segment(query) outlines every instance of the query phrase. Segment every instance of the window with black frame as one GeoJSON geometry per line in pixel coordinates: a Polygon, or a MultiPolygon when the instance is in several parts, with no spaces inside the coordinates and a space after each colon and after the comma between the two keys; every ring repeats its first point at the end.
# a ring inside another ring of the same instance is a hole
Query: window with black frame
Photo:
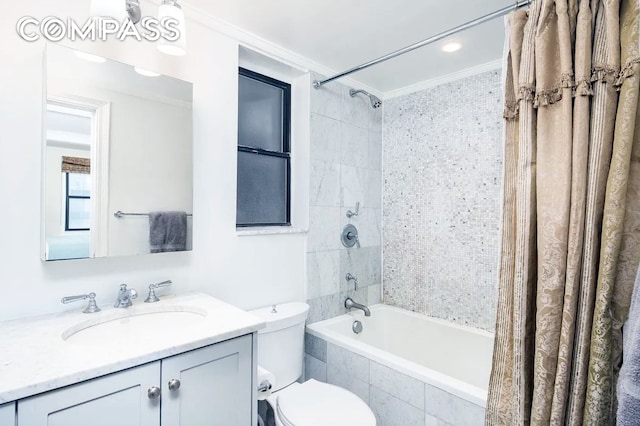
{"type": "Polygon", "coordinates": [[[291,129],[291,86],[281,81],[241,68],[239,72],[238,150],[237,193],[237,227],[268,226],[290,226],[290,209],[291,143],[290,139],[291,129]]]}
{"type": "Polygon", "coordinates": [[[66,173],[65,179],[66,181],[66,203],[65,226],[65,231],[86,231],[90,230],[91,192],[91,182],[89,174],[81,173],[66,173]]]}

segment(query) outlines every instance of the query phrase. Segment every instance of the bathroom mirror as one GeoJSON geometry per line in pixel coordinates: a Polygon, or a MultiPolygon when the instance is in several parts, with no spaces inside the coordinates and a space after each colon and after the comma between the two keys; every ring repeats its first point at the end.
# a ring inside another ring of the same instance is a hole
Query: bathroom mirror
{"type": "Polygon", "coordinates": [[[50,43],[46,50],[46,88],[43,154],[42,233],[41,256],[45,261],[147,254],[161,252],[190,250],[192,242],[193,173],[192,134],[192,84],[188,82],[50,43]]]}

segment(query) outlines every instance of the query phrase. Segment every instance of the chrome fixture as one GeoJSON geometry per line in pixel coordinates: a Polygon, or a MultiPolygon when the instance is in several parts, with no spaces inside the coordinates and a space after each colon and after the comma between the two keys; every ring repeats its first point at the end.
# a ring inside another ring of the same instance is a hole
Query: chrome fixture
{"type": "Polygon", "coordinates": [[[349,310],[353,308],[362,310],[363,311],[365,316],[367,317],[371,316],[370,310],[369,309],[366,305],[360,304],[356,302],[348,296],[345,300],[344,304],[345,308],[349,310]]]}
{"type": "Polygon", "coordinates": [[[352,280],[354,281],[354,290],[358,290],[358,282],[357,277],[351,274],[352,273],[347,273],[345,277],[346,281],[348,282],[352,280]]]}
{"type": "Polygon", "coordinates": [[[355,97],[357,94],[361,93],[369,97],[372,107],[372,108],[376,109],[380,107],[382,105],[382,101],[377,97],[371,94],[364,90],[358,90],[350,89],[349,93],[351,97],[355,97]]]}
{"type": "Polygon", "coordinates": [[[180,380],[176,379],[170,379],[168,383],[168,389],[173,392],[178,390],[180,388],[181,384],[180,380]]]}
{"type": "Polygon", "coordinates": [[[64,305],[72,302],[89,299],[89,302],[87,306],[83,311],[83,313],[95,313],[100,311],[100,308],[97,306],[95,298],[96,298],[96,294],[92,292],[88,294],[83,295],[63,297],[61,301],[64,305]]]}
{"type": "Polygon", "coordinates": [[[341,235],[341,240],[343,245],[348,248],[351,248],[355,246],[360,249],[360,245],[357,228],[352,224],[347,224],[344,228],[341,235]]]}
{"type": "MultiPolygon", "coordinates": [[[[127,216],[149,216],[149,213],[129,213],[120,211],[116,211],[113,215],[114,215],[114,217],[119,219],[123,218],[127,216]]],[[[192,214],[187,214],[187,217],[192,217],[192,214]]]]}
{"type": "MultiPolygon", "coordinates": [[[[170,42],[169,37],[161,37],[157,45],[157,49],[162,52],[170,55],[181,56],[186,54],[186,30],[185,17],[181,7],[176,0],[163,0],[159,8],[158,19],[161,23],[165,20],[169,19],[173,20],[173,25],[171,29],[178,32],[178,38],[170,42]]],[[[121,21],[128,18],[134,24],[138,24],[141,20],[142,14],[139,0],[91,0],[91,15],[95,17],[109,17],[121,21]]],[[[168,34],[167,29],[163,29],[158,30],[168,34]]]]}
{"type": "Polygon", "coordinates": [[[132,306],[132,300],[137,298],[139,293],[134,289],[128,289],[126,284],[121,284],[117,299],[114,305],[115,308],[126,308],[132,306]]]}
{"type": "Polygon", "coordinates": [[[136,25],[141,19],[141,12],[139,0],[126,0],[126,10],[130,20],[136,25]]]}
{"type": "Polygon", "coordinates": [[[276,314],[278,313],[277,309],[277,305],[273,304],[272,307],[271,314],[276,314]]]}
{"type": "Polygon", "coordinates": [[[155,386],[153,386],[148,389],[148,398],[153,400],[158,399],[159,399],[161,395],[161,391],[159,387],[155,386]]]}
{"type": "Polygon", "coordinates": [[[272,384],[267,380],[263,380],[259,385],[257,389],[258,393],[264,393],[270,391],[272,388],[272,384]]]}
{"type": "Polygon", "coordinates": [[[186,32],[185,17],[181,7],[176,0],[163,0],[159,8],[158,20],[161,22],[167,19],[172,19],[177,21],[177,30],[179,33],[179,38],[174,41],[170,41],[164,37],[160,39],[157,45],[157,49],[163,53],[175,56],[182,56],[186,54],[187,45],[186,36],[186,32]]]}
{"type": "Polygon", "coordinates": [[[352,327],[352,331],[356,334],[358,334],[362,332],[363,328],[361,321],[356,320],[356,321],[353,322],[352,327]]]}
{"type": "Polygon", "coordinates": [[[396,57],[441,40],[455,34],[471,28],[507,14],[522,7],[528,6],[532,0],[516,1],[514,5],[510,5],[481,17],[423,40],[390,53],[365,63],[354,67],[328,78],[321,80],[314,80],[312,84],[315,89],[319,89],[324,85],[332,81],[363,70],[396,57]]]}
{"type": "Polygon", "coordinates": [[[355,212],[350,210],[349,209],[346,213],[346,217],[349,218],[353,217],[354,216],[358,216],[359,214],[359,213],[360,201],[356,202],[355,212]]]}
{"type": "Polygon", "coordinates": [[[160,299],[156,296],[155,291],[155,289],[162,287],[170,286],[173,282],[171,280],[167,280],[162,282],[149,285],[149,292],[147,297],[144,302],[147,303],[154,303],[159,301],[160,299]]]}

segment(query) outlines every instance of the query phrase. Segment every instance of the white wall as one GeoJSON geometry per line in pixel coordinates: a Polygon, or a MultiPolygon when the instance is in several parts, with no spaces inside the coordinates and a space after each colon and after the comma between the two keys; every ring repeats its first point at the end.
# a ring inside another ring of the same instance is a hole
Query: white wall
{"type": "MultiPolygon", "coordinates": [[[[252,308],[278,302],[304,299],[305,261],[305,235],[237,237],[235,225],[237,134],[237,85],[238,43],[195,22],[188,23],[189,51],[187,57],[173,58],[157,53],[149,44],[142,42],[83,45],[83,49],[114,59],[162,72],[194,83],[194,231],[193,252],[42,263],[39,254],[40,240],[42,139],[43,103],[43,43],[27,43],[17,36],[14,25],[25,14],[37,17],[70,15],[83,22],[88,13],[88,2],[79,0],[60,2],[29,0],[5,4],[0,27],[0,136],[0,197],[4,200],[0,215],[0,222],[4,228],[0,250],[1,289],[3,296],[0,300],[0,320],[80,308],[80,306],[64,306],[59,303],[61,296],[96,291],[100,304],[109,305],[115,298],[119,284],[125,282],[140,290],[150,282],[169,278],[174,281],[173,292],[201,290],[244,308],[252,308]]],[[[155,11],[144,2],[145,15],[155,11]]]]}

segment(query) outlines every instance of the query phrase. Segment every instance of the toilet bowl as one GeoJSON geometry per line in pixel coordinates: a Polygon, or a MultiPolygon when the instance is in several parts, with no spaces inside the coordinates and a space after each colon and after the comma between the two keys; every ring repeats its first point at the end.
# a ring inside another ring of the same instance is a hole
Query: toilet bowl
{"type": "Polygon", "coordinates": [[[276,383],[272,383],[272,393],[266,400],[274,419],[265,419],[265,425],[286,426],[376,426],[376,421],[372,411],[363,400],[351,392],[343,388],[311,379],[303,383],[296,382],[301,377],[304,353],[304,326],[309,307],[306,303],[286,303],[271,307],[258,309],[250,312],[260,317],[266,322],[266,327],[258,332],[258,364],[273,374],[276,383]]]}

